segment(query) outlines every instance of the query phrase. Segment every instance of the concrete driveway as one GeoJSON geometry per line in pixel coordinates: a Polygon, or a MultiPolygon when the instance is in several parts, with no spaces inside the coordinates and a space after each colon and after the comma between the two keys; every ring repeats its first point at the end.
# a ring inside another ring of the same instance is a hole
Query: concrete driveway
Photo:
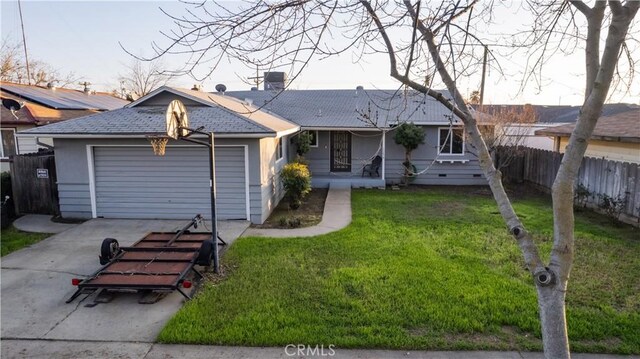
{"type": "MultiPolygon", "coordinates": [[[[32,246],[5,256],[1,260],[1,339],[44,339],[140,342],[152,342],[165,324],[183,304],[183,297],[176,291],[155,304],[146,305],[138,304],[139,294],[118,294],[113,301],[90,308],[85,306],[92,298],[80,297],[68,305],[64,302],[76,290],[71,284],[71,278],[90,275],[99,268],[98,254],[102,240],[107,237],[117,238],[122,246],[130,245],[152,231],[174,231],[185,225],[188,221],[144,220],[120,220],[94,219],[42,241],[32,246]]],[[[219,232],[222,238],[229,243],[239,237],[249,224],[245,221],[219,221],[219,232]]]]}

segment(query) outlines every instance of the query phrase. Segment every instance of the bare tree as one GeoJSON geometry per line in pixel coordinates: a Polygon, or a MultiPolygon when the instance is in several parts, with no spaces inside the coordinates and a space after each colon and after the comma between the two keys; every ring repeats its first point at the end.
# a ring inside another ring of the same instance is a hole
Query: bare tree
{"type": "Polygon", "coordinates": [[[166,74],[163,63],[160,60],[145,62],[138,59],[134,59],[127,67],[126,72],[119,77],[123,90],[128,93],[126,95],[134,100],[146,95],[157,88],[166,84],[170,81],[170,76],[166,74]]]}
{"type": "Polygon", "coordinates": [[[546,60],[555,53],[553,41],[557,35],[585,48],[586,60],[585,101],[553,187],[554,239],[549,262],[543,261],[532,237],[514,210],[478,125],[478,114],[469,107],[457,86],[459,79],[472,75],[477,69],[484,45],[477,27],[491,21],[493,3],[474,0],[446,0],[439,3],[404,0],[399,2],[362,0],[348,2],[334,1],[284,0],[283,1],[251,3],[242,8],[229,9],[220,4],[198,4],[193,8],[202,10],[201,15],[191,11],[191,17],[172,17],[178,28],[164,35],[171,41],[168,47],[153,45],[158,57],[173,54],[189,54],[190,58],[179,72],[193,75],[197,66],[206,64],[208,77],[223,59],[234,59],[264,67],[288,64],[294,80],[312,58],[321,58],[352,50],[361,58],[379,52],[388,56],[390,76],[401,84],[431,97],[440,102],[464,123],[466,135],[472,145],[507,228],[518,244],[537,291],[545,356],[549,358],[566,358],[570,357],[565,314],[565,295],[574,257],[574,238],[573,195],[575,179],[588,142],[609,92],[621,54],[625,53],[625,37],[640,5],[640,1],[597,1],[592,8],[580,1],[529,0],[529,9],[536,17],[535,26],[522,46],[531,48],[531,76],[537,76],[546,60]],[[449,94],[434,90],[434,74],[439,77],[449,94]],[[584,15],[588,24],[585,35],[579,25],[578,15],[584,15]],[[606,46],[600,49],[601,33],[606,31],[606,46]],[[341,34],[346,42],[331,41],[341,34]]]}
{"type": "Polygon", "coordinates": [[[1,47],[0,64],[0,80],[22,84],[30,84],[39,86],[43,86],[49,83],[53,83],[57,86],[64,87],[75,83],[80,79],[72,72],[63,74],[48,63],[38,60],[33,60],[29,61],[31,79],[29,79],[26,69],[26,63],[24,59],[24,54],[21,50],[21,45],[16,43],[12,43],[7,39],[3,39],[1,47]]]}
{"type": "Polygon", "coordinates": [[[495,165],[496,153],[500,147],[509,147],[509,151],[502,151],[500,158],[499,169],[508,166],[512,159],[522,153],[521,147],[526,145],[527,137],[532,134],[532,125],[539,120],[533,105],[509,105],[505,106],[495,105],[496,106],[489,105],[485,106],[477,106],[477,110],[476,117],[480,116],[484,117],[482,123],[479,128],[486,145],[492,155],[495,165]]]}

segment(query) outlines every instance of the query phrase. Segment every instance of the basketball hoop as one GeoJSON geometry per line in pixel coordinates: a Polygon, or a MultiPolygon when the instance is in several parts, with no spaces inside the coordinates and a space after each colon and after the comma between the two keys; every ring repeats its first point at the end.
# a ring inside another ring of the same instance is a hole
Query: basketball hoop
{"type": "Polygon", "coordinates": [[[147,136],[147,138],[151,144],[152,145],[154,154],[159,156],[163,156],[165,155],[165,151],[166,145],[169,141],[169,137],[165,135],[157,135],[153,136],[147,136]]]}
{"type": "Polygon", "coordinates": [[[166,113],[166,131],[168,136],[174,139],[178,139],[188,135],[188,120],[187,116],[186,109],[182,102],[178,100],[173,100],[168,106],[166,113]]]}

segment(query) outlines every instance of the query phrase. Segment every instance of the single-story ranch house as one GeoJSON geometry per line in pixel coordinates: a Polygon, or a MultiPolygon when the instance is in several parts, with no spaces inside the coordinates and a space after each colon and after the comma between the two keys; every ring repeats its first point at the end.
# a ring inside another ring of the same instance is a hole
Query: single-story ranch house
{"type": "Polygon", "coordinates": [[[155,156],[146,136],[165,133],[165,111],[171,100],[178,99],[185,103],[191,128],[201,127],[216,134],[216,154],[217,210],[219,219],[245,219],[255,223],[263,223],[283,196],[278,174],[282,166],[295,158],[295,138],[300,131],[310,131],[313,135],[312,149],[305,156],[309,163],[314,187],[331,185],[377,187],[400,182],[403,174],[404,149],[393,141],[394,130],[399,123],[412,122],[425,128],[425,143],[413,152],[412,160],[417,172],[413,184],[481,185],[486,183],[476,157],[465,139],[460,121],[444,106],[424,94],[376,90],[317,90],[253,91],[213,93],[164,86],[120,109],[20,132],[19,136],[52,137],[54,142],[61,213],[66,217],[97,218],[140,218],[177,219],[188,218],[197,213],[209,214],[207,149],[184,141],[169,140],[165,156],[155,156]],[[382,159],[378,173],[363,175],[363,168],[377,157],[382,159]]]}

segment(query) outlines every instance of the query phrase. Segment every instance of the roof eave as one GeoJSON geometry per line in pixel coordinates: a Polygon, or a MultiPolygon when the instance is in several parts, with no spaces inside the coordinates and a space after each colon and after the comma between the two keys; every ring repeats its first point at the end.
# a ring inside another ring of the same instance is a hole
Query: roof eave
{"type": "MultiPolygon", "coordinates": [[[[592,135],[590,140],[596,140],[612,142],[636,143],[640,143],[640,137],[628,136],[618,136],[596,135],[592,135]]],[[[537,136],[556,137],[570,137],[571,133],[557,132],[549,132],[544,130],[542,131],[537,131],[533,133],[537,136]]]]}
{"type": "Polygon", "coordinates": [[[299,132],[301,129],[300,125],[295,127],[285,130],[277,132],[276,137],[282,137],[295,133],[299,132]]]}
{"type": "MultiPolygon", "coordinates": [[[[116,139],[139,138],[146,138],[151,135],[158,135],[153,133],[141,134],[91,134],[61,133],[22,133],[18,132],[15,137],[25,137],[29,138],[36,137],[52,138],[85,139],[116,139]]],[[[273,132],[274,133],[214,133],[215,138],[260,138],[277,137],[277,133],[273,132]]]]}

